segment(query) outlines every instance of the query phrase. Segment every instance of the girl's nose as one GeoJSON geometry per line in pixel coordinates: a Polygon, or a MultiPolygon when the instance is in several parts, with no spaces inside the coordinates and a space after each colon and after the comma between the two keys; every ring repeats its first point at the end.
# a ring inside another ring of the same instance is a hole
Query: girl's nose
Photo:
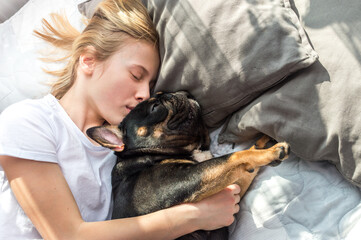
{"type": "Polygon", "coordinates": [[[137,101],[140,102],[141,102],[149,98],[150,96],[150,90],[149,83],[145,82],[143,83],[142,83],[137,92],[135,98],[136,96],[137,101]]]}

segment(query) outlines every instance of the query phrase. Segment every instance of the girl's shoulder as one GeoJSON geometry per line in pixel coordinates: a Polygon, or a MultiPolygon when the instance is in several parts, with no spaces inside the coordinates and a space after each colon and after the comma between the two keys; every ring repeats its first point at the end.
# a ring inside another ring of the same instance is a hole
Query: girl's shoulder
{"type": "MultiPolygon", "coordinates": [[[[60,105],[55,97],[49,94],[39,99],[27,99],[13,104],[6,108],[0,115],[0,139],[6,138],[23,137],[32,135],[32,137],[45,134],[50,135],[55,131],[57,122],[60,122],[59,117],[59,107],[60,105]]],[[[30,141],[32,139],[27,139],[30,141]]]]}
{"type": "Polygon", "coordinates": [[[51,162],[56,162],[56,144],[54,123],[53,119],[56,118],[56,107],[51,105],[56,103],[50,94],[40,99],[32,100],[24,100],[7,107],[0,115],[0,154],[5,155],[28,159],[51,162]]]}
{"type": "Polygon", "coordinates": [[[20,101],[11,105],[4,110],[0,115],[0,125],[10,123],[16,124],[20,124],[23,122],[35,122],[39,120],[44,120],[49,119],[49,116],[53,115],[57,109],[57,105],[55,97],[49,94],[39,99],[28,99],[20,101]]]}

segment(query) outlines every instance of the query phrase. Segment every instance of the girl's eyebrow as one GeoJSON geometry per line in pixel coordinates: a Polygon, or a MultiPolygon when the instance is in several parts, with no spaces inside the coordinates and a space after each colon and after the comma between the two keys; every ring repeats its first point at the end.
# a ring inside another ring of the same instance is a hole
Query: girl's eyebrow
{"type": "Polygon", "coordinates": [[[146,68],[141,65],[137,64],[132,64],[131,67],[139,67],[140,68],[147,73],[149,73],[146,68]]]}

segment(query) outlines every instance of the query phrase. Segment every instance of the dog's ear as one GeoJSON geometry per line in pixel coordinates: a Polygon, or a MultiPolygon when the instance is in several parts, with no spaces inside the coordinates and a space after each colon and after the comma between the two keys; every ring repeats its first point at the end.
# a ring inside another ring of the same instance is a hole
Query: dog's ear
{"type": "Polygon", "coordinates": [[[86,132],[89,137],[104,147],[110,148],[114,151],[120,152],[124,150],[124,146],[122,138],[122,134],[118,127],[117,126],[109,125],[110,126],[105,126],[95,127],[89,128],[86,132]]]}

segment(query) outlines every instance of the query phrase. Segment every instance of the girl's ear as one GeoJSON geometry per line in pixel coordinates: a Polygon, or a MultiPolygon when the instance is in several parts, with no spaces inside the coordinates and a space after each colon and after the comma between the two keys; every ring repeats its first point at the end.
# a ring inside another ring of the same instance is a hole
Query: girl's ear
{"type": "Polygon", "coordinates": [[[95,55],[95,51],[94,47],[89,46],[80,56],[79,61],[79,66],[82,71],[86,74],[91,76],[95,68],[96,60],[95,55]]]}

